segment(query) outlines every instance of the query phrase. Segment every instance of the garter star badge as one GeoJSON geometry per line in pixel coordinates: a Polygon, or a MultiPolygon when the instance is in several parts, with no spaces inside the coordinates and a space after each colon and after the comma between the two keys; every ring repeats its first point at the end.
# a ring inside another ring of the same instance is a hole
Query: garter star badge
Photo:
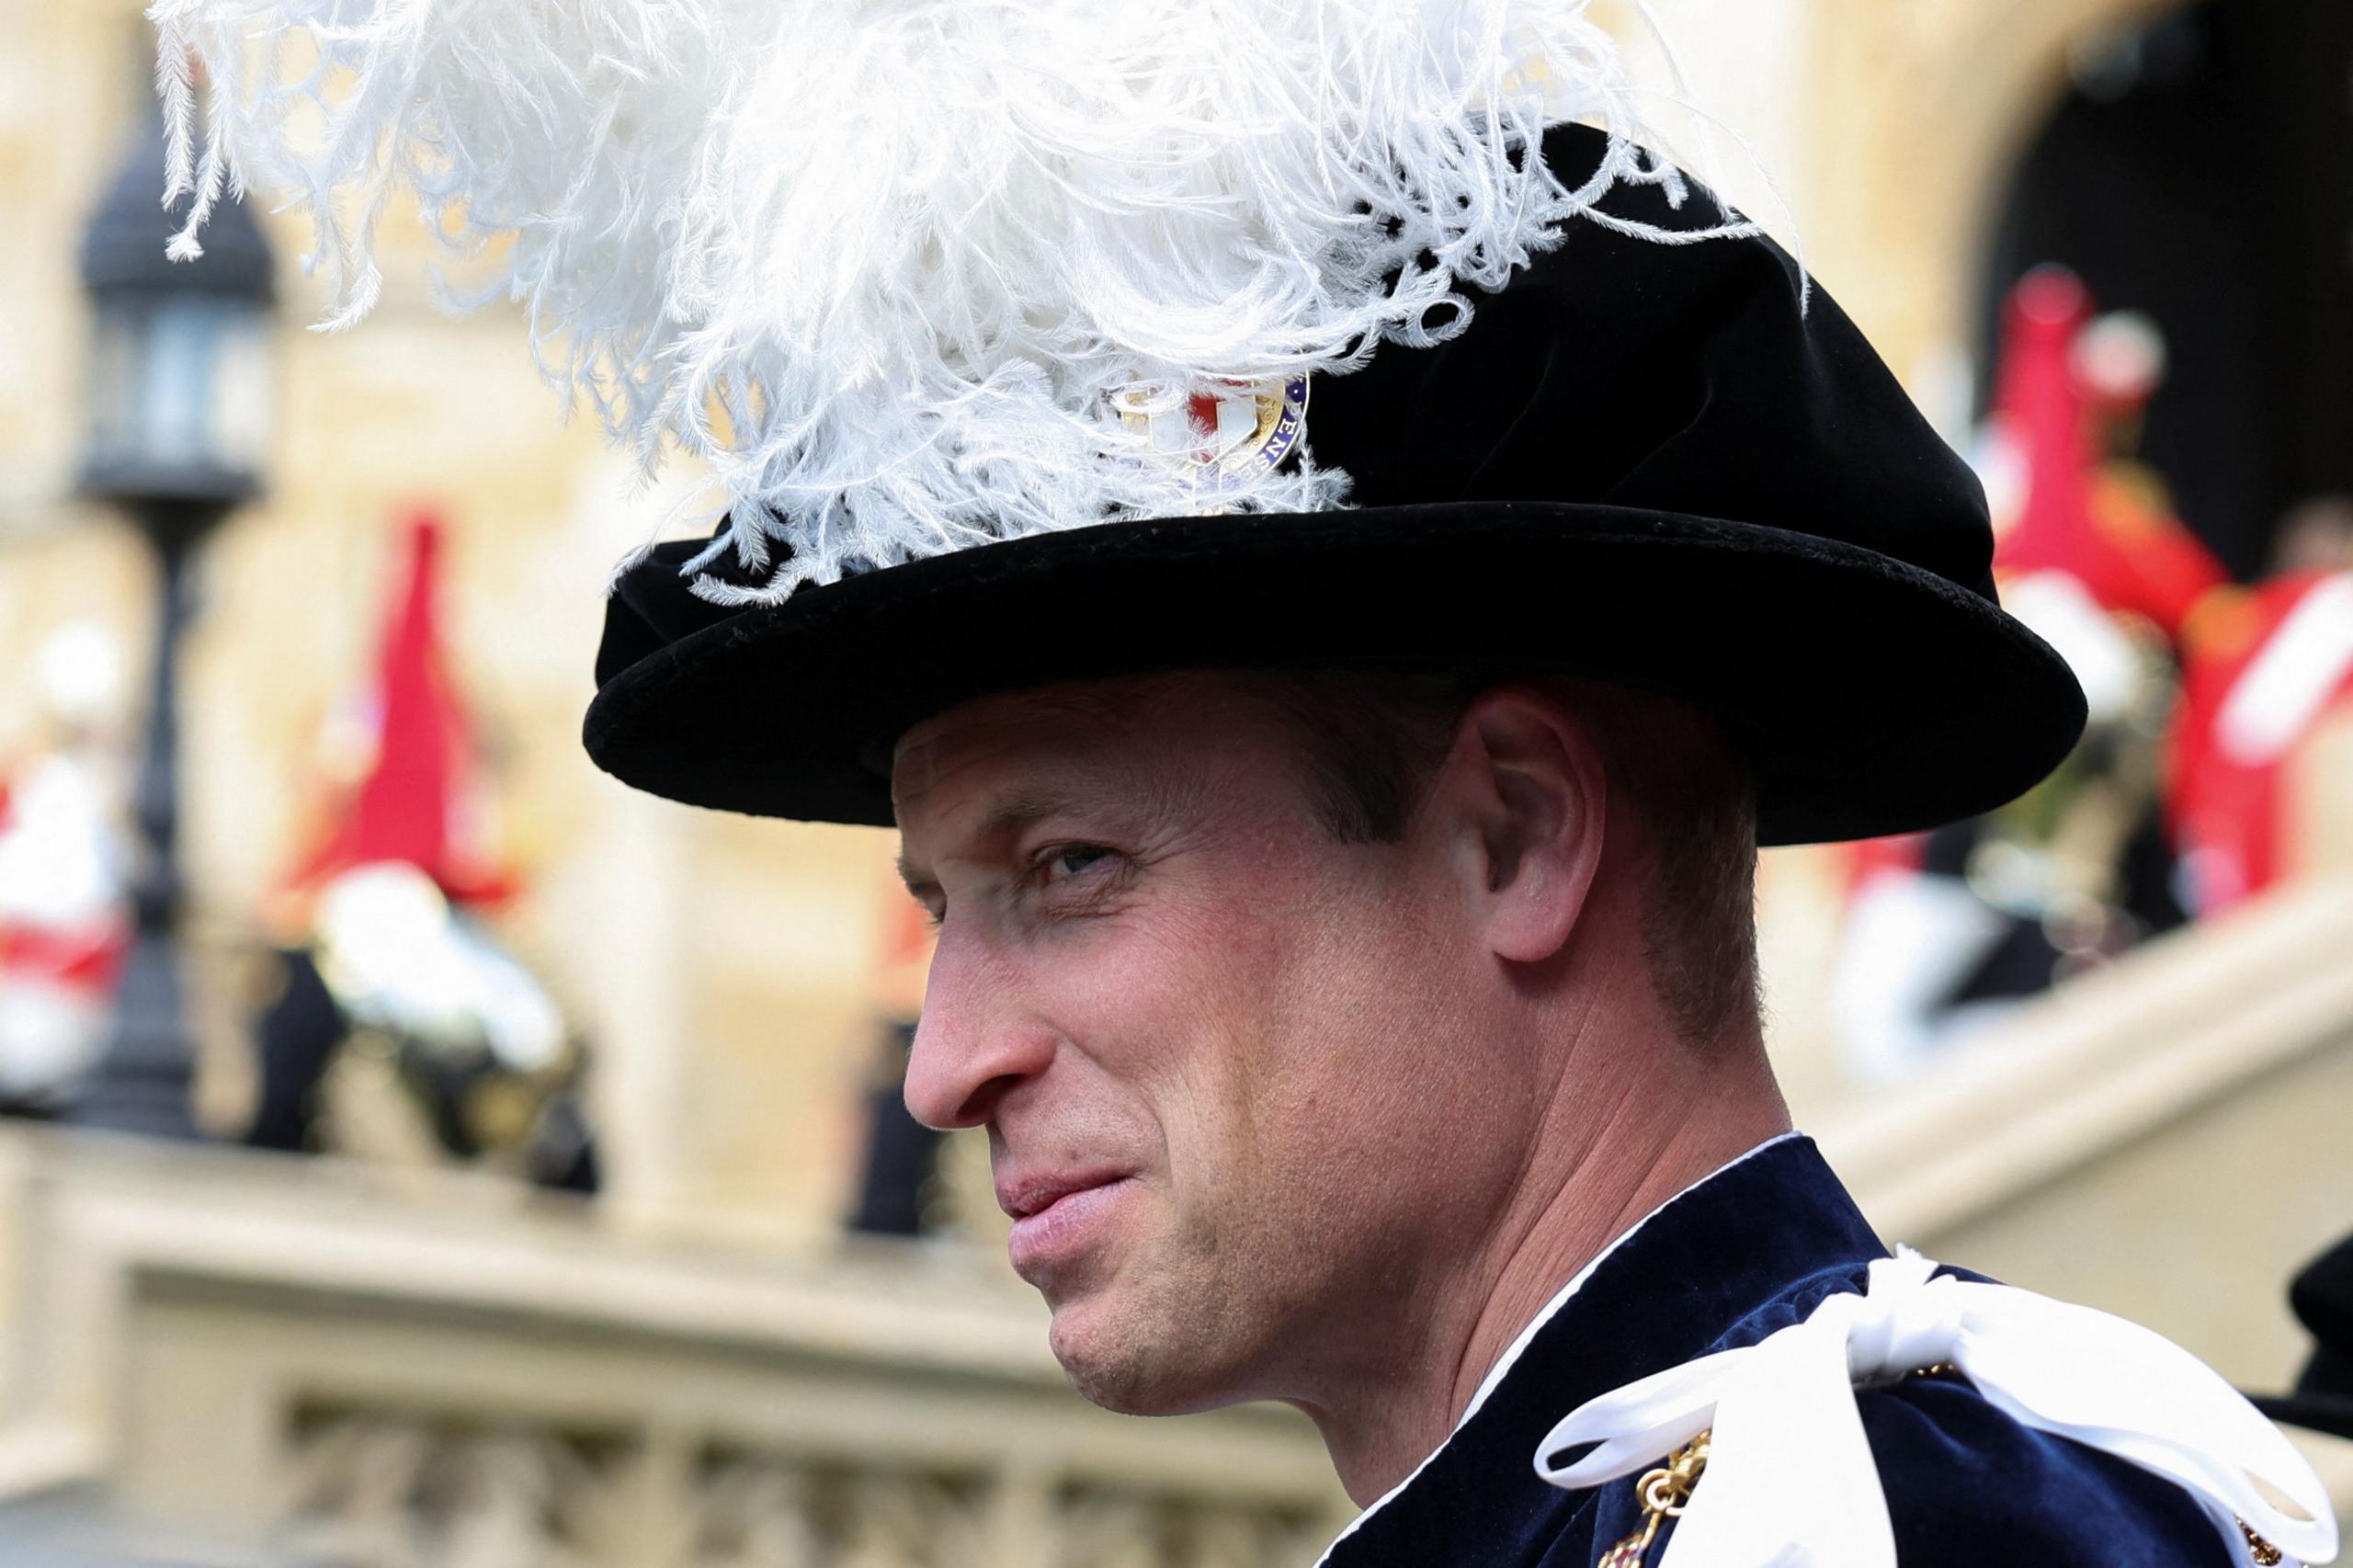
{"type": "Polygon", "coordinates": [[[1150,461],[1185,466],[1192,474],[1196,489],[1210,494],[1238,491],[1280,464],[1296,447],[1304,430],[1309,379],[1303,374],[1287,379],[1249,381],[1219,379],[1197,384],[1175,396],[1157,387],[1139,386],[1113,395],[1111,403],[1123,426],[1146,438],[1150,461]]]}

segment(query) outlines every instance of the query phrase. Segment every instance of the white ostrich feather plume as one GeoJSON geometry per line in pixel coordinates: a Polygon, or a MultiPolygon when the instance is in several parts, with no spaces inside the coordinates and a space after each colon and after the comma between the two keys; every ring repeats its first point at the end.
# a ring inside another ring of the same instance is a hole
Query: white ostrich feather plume
{"type": "MultiPolygon", "coordinates": [[[[197,196],[175,255],[192,256],[209,207],[249,181],[309,211],[333,330],[358,322],[380,296],[373,230],[395,189],[412,187],[431,227],[526,310],[533,349],[551,381],[587,400],[649,471],[673,444],[710,463],[732,518],[696,574],[731,545],[759,587],[697,578],[708,597],[777,599],[801,584],[1041,530],[1205,509],[1182,469],[1151,460],[1108,403],[1150,387],[1171,404],[1208,379],[1258,380],[1354,369],[1384,340],[1424,345],[1467,321],[1466,287],[1492,291],[1558,234],[1618,181],[1678,182],[1643,152],[1639,94],[1583,0],[160,0],[154,6],[175,192],[197,196]],[[1611,153],[1583,188],[1566,189],[1531,152],[1545,124],[1575,118],[1610,131],[1611,153]]],[[[1347,478],[1303,461],[1216,499],[1228,507],[1309,511],[1340,503],[1347,478]]],[[[1752,232],[1731,212],[1711,235],[1752,232]]]]}

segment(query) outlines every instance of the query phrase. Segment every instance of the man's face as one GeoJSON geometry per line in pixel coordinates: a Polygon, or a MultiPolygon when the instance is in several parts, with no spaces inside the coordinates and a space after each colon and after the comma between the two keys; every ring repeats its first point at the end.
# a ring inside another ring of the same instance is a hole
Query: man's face
{"type": "Polygon", "coordinates": [[[1053,1308],[1052,1347],[1083,1392],[1113,1408],[1160,1414],[1310,1388],[1359,1358],[1364,1340],[1396,1345],[1436,1271],[1447,1270],[1509,1181],[1527,1097],[1511,1090],[1509,1065],[1483,1055],[1460,1007],[1478,960],[1463,927],[1458,859],[1440,836],[1414,830],[1398,845],[1343,845],[1318,821],[1299,743],[1235,676],[1173,676],[992,698],[926,722],[900,744],[892,778],[910,885],[943,921],[906,1085],[910,1108],[934,1126],[987,1125],[999,1199],[1015,1217],[1011,1261],[1053,1308]]]}

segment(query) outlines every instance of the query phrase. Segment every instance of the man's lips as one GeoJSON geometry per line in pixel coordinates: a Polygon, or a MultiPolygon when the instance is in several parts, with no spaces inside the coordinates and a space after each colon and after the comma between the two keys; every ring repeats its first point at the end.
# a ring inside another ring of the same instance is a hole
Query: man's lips
{"type": "Polygon", "coordinates": [[[1077,1171],[1042,1172],[1002,1179],[995,1184],[995,1195],[1002,1210],[1017,1221],[1040,1213],[1066,1197],[1122,1179],[1128,1173],[1110,1168],[1077,1171]]]}
{"type": "Polygon", "coordinates": [[[1026,1276],[1034,1268],[1050,1264],[1085,1245],[1102,1220],[1133,1187],[1132,1178],[1121,1173],[1108,1172],[1076,1176],[1044,1176],[999,1185],[999,1203],[1015,1221],[1008,1242],[1008,1256],[1015,1271],[1026,1276]]]}

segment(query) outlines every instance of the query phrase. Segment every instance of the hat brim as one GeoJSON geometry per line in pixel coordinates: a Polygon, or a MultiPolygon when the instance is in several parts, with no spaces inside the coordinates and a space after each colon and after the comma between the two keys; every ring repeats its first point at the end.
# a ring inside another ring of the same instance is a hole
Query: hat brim
{"type": "Polygon", "coordinates": [[[1427,669],[1461,665],[1607,676],[1691,698],[1726,721],[1753,760],[1763,844],[1849,839],[1928,827],[1988,811],[2030,788],[2063,757],[2083,730],[2084,698],[2060,656],[1987,598],[1881,553],[1783,529],[1654,511],[1567,503],[1461,502],[1299,515],[1235,515],[1108,524],[979,546],[798,591],[779,603],[722,611],[690,597],[676,568],[692,546],[666,546],[633,569],[615,595],[584,740],[596,763],[630,785],[693,805],[791,819],[888,825],[890,750],[913,724],[982,696],[1062,682],[1192,668],[1427,669]]]}

